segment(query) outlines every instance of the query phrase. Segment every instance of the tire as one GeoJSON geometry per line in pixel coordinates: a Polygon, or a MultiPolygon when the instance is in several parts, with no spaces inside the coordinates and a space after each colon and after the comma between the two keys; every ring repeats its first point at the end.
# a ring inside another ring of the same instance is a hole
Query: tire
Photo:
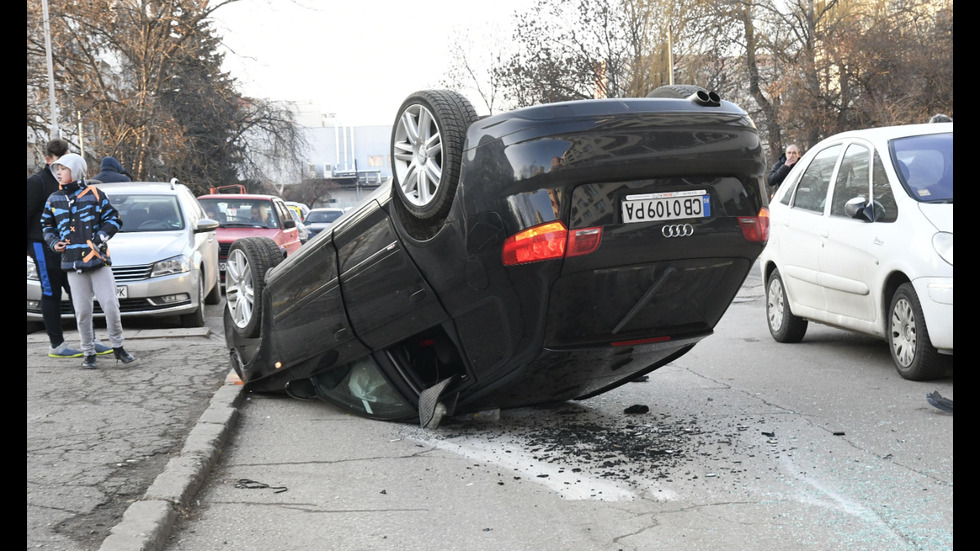
{"type": "Polygon", "coordinates": [[[400,107],[392,130],[391,157],[393,180],[393,192],[411,216],[417,219],[439,223],[445,219],[456,195],[467,128],[477,119],[476,112],[468,100],[460,94],[449,90],[423,90],[411,94],[400,107]]]}
{"type": "Polygon", "coordinates": [[[790,308],[784,285],[778,270],[773,270],[767,283],[766,302],[766,313],[769,330],[775,341],[782,343],[797,343],[802,340],[808,327],[808,321],[793,314],[790,308]]]}
{"type": "MultiPolygon", "coordinates": [[[[205,296],[204,303],[208,305],[216,305],[220,303],[221,299],[221,286],[220,281],[216,279],[213,287],[209,293],[205,296]]],[[[204,272],[202,268],[202,277],[204,276],[204,272]]]]}
{"type": "Polygon", "coordinates": [[[197,310],[191,313],[182,315],[180,317],[180,323],[183,328],[190,328],[203,327],[205,323],[204,314],[204,292],[203,271],[198,279],[197,300],[198,306],[197,310]]]}
{"type": "Polygon", "coordinates": [[[666,85],[656,88],[647,94],[646,98],[666,98],[685,99],[696,93],[701,92],[708,93],[709,91],[702,87],[694,85],[666,85]]]}
{"type": "Polygon", "coordinates": [[[893,294],[890,304],[887,325],[887,337],[892,358],[900,375],[907,380],[922,381],[937,379],[944,375],[946,366],[941,356],[931,343],[919,300],[911,283],[903,283],[893,294]]]}
{"type": "Polygon", "coordinates": [[[233,322],[233,329],[237,335],[246,338],[256,337],[260,334],[262,313],[262,296],[265,285],[265,273],[282,261],[282,254],[274,240],[267,238],[251,237],[237,240],[232,245],[229,251],[226,267],[226,306],[233,322]]]}

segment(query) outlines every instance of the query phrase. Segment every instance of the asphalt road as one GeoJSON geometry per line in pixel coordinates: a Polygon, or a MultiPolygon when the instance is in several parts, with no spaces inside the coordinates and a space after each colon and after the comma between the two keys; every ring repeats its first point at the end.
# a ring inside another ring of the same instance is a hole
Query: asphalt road
{"type": "Polygon", "coordinates": [[[712,336],[672,364],[602,396],[549,409],[525,408],[500,412],[498,420],[445,422],[437,430],[353,418],[326,404],[251,394],[241,404],[236,428],[206,482],[176,524],[165,547],[168,551],[355,549],[581,550],[688,549],[791,550],[795,549],[946,550],[953,547],[953,418],[928,404],[924,396],[931,391],[953,398],[953,377],[921,384],[900,379],[884,342],[813,324],[802,344],[782,345],[771,340],[765,325],[761,282],[754,271],[712,336]],[[645,413],[630,414],[634,405],[649,408],[645,413]]]}

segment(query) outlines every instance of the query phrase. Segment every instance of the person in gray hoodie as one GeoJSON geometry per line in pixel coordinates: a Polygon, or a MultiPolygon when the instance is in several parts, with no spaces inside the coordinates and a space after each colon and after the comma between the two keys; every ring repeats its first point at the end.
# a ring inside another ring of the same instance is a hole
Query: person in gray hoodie
{"type": "Polygon", "coordinates": [[[94,328],[92,320],[93,298],[97,298],[103,310],[114,356],[127,365],[136,359],[123,348],[124,337],[114,277],[107,242],[123,226],[118,211],[113,207],[105,194],[85,181],[86,162],[79,154],[69,153],[58,158],[53,164],[61,188],[49,196],[40,220],[45,242],[51,250],[62,255],[61,267],[67,274],[72,291],[71,295],[84,358],[82,366],[89,369],[97,368],[94,328]]]}
{"type": "Polygon", "coordinates": [[[101,182],[130,182],[131,179],[123,168],[120,162],[115,158],[111,156],[105,156],[101,162],[100,172],[91,179],[101,182]]]}

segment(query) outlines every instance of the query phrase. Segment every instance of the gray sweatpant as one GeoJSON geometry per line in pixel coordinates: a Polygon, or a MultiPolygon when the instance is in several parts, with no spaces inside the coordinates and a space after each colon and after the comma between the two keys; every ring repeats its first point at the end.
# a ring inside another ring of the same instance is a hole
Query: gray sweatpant
{"type": "Polygon", "coordinates": [[[97,298],[104,313],[111,346],[115,348],[122,347],[124,341],[118,300],[116,294],[116,285],[111,268],[103,267],[92,271],[84,272],[68,271],[67,275],[72,292],[71,296],[76,318],[76,323],[80,336],[82,352],[87,356],[95,354],[95,337],[92,319],[93,313],[93,297],[97,298]]]}

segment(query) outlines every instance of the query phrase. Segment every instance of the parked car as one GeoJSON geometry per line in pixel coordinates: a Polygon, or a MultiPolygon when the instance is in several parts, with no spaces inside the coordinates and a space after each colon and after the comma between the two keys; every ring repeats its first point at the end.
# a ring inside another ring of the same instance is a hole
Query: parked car
{"type": "Polygon", "coordinates": [[[928,380],[943,376],[953,355],[953,123],[878,128],[842,133],[820,142],[802,157],[774,196],[771,208],[771,237],[759,261],[767,287],[766,314],[771,335],[779,342],[794,343],[803,340],[809,320],[886,339],[898,372],[909,380],[928,380]]]}
{"type": "Polygon", "coordinates": [[[339,208],[313,208],[305,217],[304,222],[311,234],[311,237],[323,230],[327,228],[343,215],[346,210],[339,208]]]}
{"type": "Polygon", "coordinates": [[[311,235],[311,233],[305,225],[299,215],[297,209],[288,206],[288,212],[293,221],[295,222],[299,238],[301,244],[305,244],[311,235]]]}
{"type": "Polygon", "coordinates": [[[301,246],[298,228],[283,200],[279,196],[255,194],[216,193],[197,197],[203,208],[219,221],[217,237],[220,246],[219,251],[220,280],[223,286],[225,282],[226,262],[230,248],[233,242],[241,238],[258,236],[270,238],[276,245],[279,256],[283,258],[296,252],[301,246]]]}
{"type": "Polygon", "coordinates": [[[655,90],[649,98],[587,100],[530,107],[480,119],[464,96],[445,90],[423,90],[407,97],[396,116],[391,141],[394,182],[385,184],[284,261],[270,239],[240,238],[229,251],[224,324],[233,367],[248,390],[325,400],[358,415],[385,420],[418,419],[423,427],[435,427],[445,415],[587,398],[608,391],[677,359],[710,333],[728,307],[764,246],[768,226],[765,158],[755,126],[744,110],[697,86],[671,86],[655,90]]]}
{"type": "Polygon", "coordinates": [[[285,201],[286,206],[298,214],[300,219],[304,219],[311,209],[306,205],[302,203],[290,201],[285,201]]]}
{"type": "MultiPolygon", "coordinates": [[[[218,242],[215,233],[219,223],[207,217],[202,207],[187,187],[175,181],[170,183],[158,182],[133,182],[99,183],[95,186],[105,193],[119,213],[123,227],[109,242],[109,247],[122,317],[162,317],[179,316],[183,327],[200,327],[204,325],[204,304],[219,304],[221,297],[218,276],[218,242]]],[[[27,322],[43,322],[40,306],[41,288],[33,262],[27,256],[27,322]]],[[[63,295],[62,318],[74,320],[74,311],[68,297],[63,295]]],[[[105,316],[97,301],[94,314],[97,318],[105,316]]]]}

